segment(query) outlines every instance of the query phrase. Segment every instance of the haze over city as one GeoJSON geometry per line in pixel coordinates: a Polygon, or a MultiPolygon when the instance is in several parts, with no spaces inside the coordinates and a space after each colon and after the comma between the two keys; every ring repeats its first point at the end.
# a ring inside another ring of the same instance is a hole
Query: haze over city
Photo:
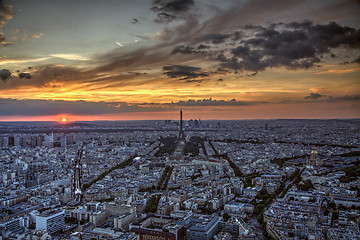
{"type": "Polygon", "coordinates": [[[70,121],[115,120],[177,119],[179,110],[184,109],[184,118],[220,119],[325,118],[359,118],[360,40],[360,1],[343,0],[317,1],[266,1],[262,0],[246,1],[185,0],[127,1],[68,1],[21,0],[15,1],[0,0],[0,121],[60,121],[64,116],[70,121]]]}

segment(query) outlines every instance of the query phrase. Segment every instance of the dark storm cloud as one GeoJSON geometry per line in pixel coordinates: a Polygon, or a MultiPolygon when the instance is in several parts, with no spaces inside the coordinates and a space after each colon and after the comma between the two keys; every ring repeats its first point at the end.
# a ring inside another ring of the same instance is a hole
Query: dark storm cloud
{"type": "Polygon", "coordinates": [[[197,51],[193,48],[195,47],[187,46],[182,46],[184,45],[175,47],[171,53],[172,54],[180,53],[184,54],[188,54],[199,53],[199,51],[197,51]]]}
{"type": "Polygon", "coordinates": [[[209,75],[205,72],[202,72],[201,69],[202,68],[189,66],[179,65],[169,65],[163,67],[164,73],[165,74],[170,78],[180,78],[183,80],[188,80],[195,79],[199,77],[206,77],[209,75]]]}
{"type": "MultiPolygon", "coordinates": [[[[184,20],[175,25],[166,25],[160,34],[149,36],[132,35],[145,40],[138,44],[115,50],[95,56],[97,67],[81,70],[70,67],[45,66],[33,73],[30,82],[23,79],[16,79],[7,83],[7,88],[12,84],[30,84],[38,86],[43,86],[55,79],[55,81],[82,82],[114,84],[123,86],[127,84],[143,84],[142,79],[128,81],[123,77],[112,77],[97,79],[100,74],[139,71],[139,66],[147,70],[151,68],[161,72],[161,67],[170,64],[177,66],[186,65],[190,61],[209,61],[218,65],[213,67],[222,73],[247,71],[258,72],[275,67],[286,67],[290,69],[304,69],[316,66],[322,61],[322,56],[330,53],[331,49],[344,45],[350,48],[359,48],[359,30],[341,26],[336,23],[324,24],[315,24],[309,21],[287,23],[283,20],[288,19],[289,13],[297,14],[301,17],[292,19],[304,19],[304,7],[294,11],[298,7],[308,4],[313,4],[311,0],[297,1],[276,0],[272,1],[261,0],[243,1],[232,1],[234,5],[225,10],[217,9],[214,15],[203,22],[198,20],[198,13],[193,14],[194,1],[181,1],[167,0],[165,1],[153,1],[153,11],[164,16],[164,18],[180,18],[184,20]],[[270,19],[285,22],[281,24],[271,24],[267,26],[260,25],[270,19]]],[[[210,74],[211,70],[205,69],[200,72],[190,72],[190,76],[185,74],[184,76],[172,75],[168,69],[169,75],[190,79],[194,76],[201,77],[210,74]]],[[[330,16],[335,10],[325,13],[330,16]]]]}
{"type": "Polygon", "coordinates": [[[195,48],[195,47],[187,45],[188,46],[182,45],[178,46],[174,48],[171,52],[171,54],[175,54],[179,53],[184,54],[207,54],[207,51],[203,51],[210,48],[210,46],[205,46],[207,45],[200,44],[199,46],[195,48]]]}
{"type": "Polygon", "coordinates": [[[203,82],[205,80],[203,79],[190,79],[185,81],[188,83],[199,83],[199,84],[203,82]]]}
{"type": "Polygon", "coordinates": [[[352,61],[352,63],[360,63],[360,57],[357,58],[352,61]]]}
{"type": "Polygon", "coordinates": [[[354,48],[360,47],[360,31],[353,28],[339,25],[335,22],[331,22],[328,24],[320,25],[322,24],[316,24],[316,25],[309,21],[306,21],[305,24],[293,27],[295,29],[299,29],[305,32],[309,37],[310,35],[312,39],[317,45],[315,46],[321,50],[326,51],[328,47],[334,48],[344,44],[354,48]],[[320,46],[321,42],[325,46],[320,46]]]}
{"type": "Polygon", "coordinates": [[[211,47],[206,45],[201,44],[196,48],[199,50],[207,49],[211,47]]]}
{"type": "Polygon", "coordinates": [[[214,44],[219,44],[225,42],[225,40],[229,38],[232,35],[228,34],[212,33],[208,34],[207,34],[199,38],[198,41],[203,42],[210,42],[214,44]]]}
{"type": "Polygon", "coordinates": [[[4,82],[8,81],[6,80],[9,79],[11,77],[11,73],[10,71],[6,69],[2,69],[1,71],[0,69],[0,79],[4,82]]]}
{"type": "MultiPolygon", "coordinates": [[[[169,105],[182,106],[227,106],[245,106],[258,104],[256,102],[252,102],[238,101],[236,99],[228,100],[230,101],[224,100],[214,100],[211,98],[207,99],[197,100],[193,100],[191,99],[184,101],[173,102],[169,105]]],[[[261,102],[264,103],[266,102],[261,102]]]]}
{"type": "Polygon", "coordinates": [[[255,26],[252,28],[257,30],[254,37],[251,37],[245,40],[238,46],[230,50],[231,56],[226,56],[220,53],[215,59],[220,61],[220,67],[235,70],[262,71],[268,68],[285,66],[290,69],[305,69],[316,66],[316,63],[322,62],[322,55],[329,53],[331,49],[341,46],[357,49],[360,48],[360,31],[353,28],[341,26],[334,22],[322,25],[313,23],[309,21],[303,22],[294,22],[285,25],[287,29],[276,30],[276,26],[281,24],[273,24],[267,27],[261,27],[255,26]]]}
{"type": "Polygon", "coordinates": [[[306,96],[305,99],[309,99],[313,100],[323,97],[327,96],[325,95],[324,95],[317,93],[310,93],[310,95],[306,96]]]}
{"type": "Polygon", "coordinates": [[[312,27],[313,23],[313,22],[309,20],[304,20],[306,21],[298,22],[293,22],[286,24],[286,26],[292,28],[296,29],[303,28],[307,28],[312,27]]]}
{"type": "Polygon", "coordinates": [[[330,96],[324,101],[329,102],[359,102],[360,100],[360,95],[345,95],[343,96],[330,96]]]}
{"type": "Polygon", "coordinates": [[[87,72],[74,67],[65,66],[47,65],[36,67],[31,67],[31,73],[21,72],[18,69],[18,78],[12,77],[11,81],[6,82],[2,78],[10,74],[5,72],[7,71],[1,70],[3,77],[0,77],[4,82],[2,85],[0,82],[0,89],[12,89],[17,88],[20,86],[48,87],[53,87],[55,88],[58,82],[66,83],[85,82],[91,81],[92,78],[96,77],[94,73],[89,71],[87,72]]]}
{"type": "Polygon", "coordinates": [[[4,0],[0,0],[0,20],[9,19],[12,17],[12,6],[8,4],[7,3],[6,5],[4,0]]]}
{"type": "Polygon", "coordinates": [[[311,3],[311,0],[297,1],[276,0],[272,1],[262,0],[252,0],[250,1],[234,1],[235,4],[226,11],[217,14],[214,18],[210,19],[203,24],[203,28],[208,30],[208,32],[229,32],[234,30],[234,26],[238,26],[241,25],[245,26],[250,24],[257,25],[269,21],[269,19],[273,19],[273,21],[282,21],[281,17],[286,18],[288,14],[296,9],[299,10],[295,13],[300,15],[303,14],[303,8],[299,8],[309,2],[311,3]]]}
{"type": "Polygon", "coordinates": [[[5,42],[5,36],[2,30],[6,23],[6,21],[12,18],[12,6],[7,4],[6,5],[4,0],[0,0],[0,44],[5,42]]]}
{"type": "Polygon", "coordinates": [[[135,24],[139,23],[139,20],[135,18],[133,18],[131,22],[131,23],[135,24]]]}
{"type": "Polygon", "coordinates": [[[29,73],[19,73],[19,78],[31,79],[31,74],[29,73]]]}
{"type": "Polygon", "coordinates": [[[128,81],[128,76],[119,76],[99,78],[99,74],[105,73],[138,71],[139,66],[150,69],[162,70],[160,66],[164,66],[169,63],[174,63],[173,68],[168,70],[164,69],[166,75],[172,78],[181,78],[185,80],[203,80],[197,78],[208,77],[211,71],[207,70],[175,68],[185,63],[197,59],[203,61],[212,61],[216,63],[215,69],[222,73],[247,71],[258,72],[275,67],[286,67],[290,69],[304,69],[316,66],[322,59],[322,55],[328,54],[336,46],[346,46],[351,49],[359,49],[358,43],[354,39],[360,40],[358,36],[359,30],[347,27],[343,27],[335,23],[317,25],[309,21],[284,24],[274,24],[263,27],[248,26],[248,30],[239,27],[231,33],[222,34],[228,38],[209,38],[210,34],[204,34],[206,40],[225,39],[221,47],[208,45],[204,42],[198,42],[201,27],[196,19],[188,18],[184,23],[171,29],[166,27],[158,44],[140,47],[136,46],[118,50],[97,56],[99,66],[93,69],[81,70],[73,67],[47,66],[37,67],[31,74],[31,81],[19,81],[24,79],[14,79],[1,86],[8,89],[22,85],[45,86],[51,82],[95,82],[99,85],[103,83],[119,86],[132,85],[146,83],[147,81],[132,79],[128,81]],[[233,39],[236,34],[241,32],[241,38],[235,41],[233,39]],[[329,40],[331,34],[335,40],[329,40]],[[199,50],[206,49],[206,51],[199,50]]]}
{"type": "Polygon", "coordinates": [[[339,64],[341,65],[347,65],[353,63],[359,64],[360,62],[360,57],[359,57],[355,59],[349,62],[350,61],[344,61],[339,64]]]}
{"type": "Polygon", "coordinates": [[[48,82],[50,82],[54,80],[58,80],[72,82],[77,80],[75,79],[81,79],[86,76],[90,75],[84,72],[83,72],[78,69],[73,67],[63,66],[50,65],[46,65],[37,68],[32,75],[33,75],[34,83],[38,84],[38,85],[42,86],[48,82]]]}
{"type": "Polygon", "coordinates": [[[176,16],[166,13],[161,13],[157,14],[157,19],[155,19],[155,22],[162,23],[167,23],[172,21],[177,18],[176,17],[176,16]]]}
{"type": "MultiPolygon", "coordinates": [[[[233,31],[214,35],[207,33],[208,29],[198,22],[197,18],[189,17],[182,24],[170,27],[166,26],[161,34],[157,36],[158,44],[130,50],[126,49],[110,52],[99,57],[103,64],[93,71],[107,72],[140,66],[159,66],[170,62],[179,65],[190,60],[214,61],[218,63],[216,67],[224,72],[231,71],[239,72],[243,71],[260,72],[268,68],[285,67],[289,69],[305,69],[317,66],[322,61],[322,57],[330,54],[332,49],[341,46],[358,49],[359,35],[359,30],[348,27],[344,27],[334,22],[327,24],[315,24],[309,21],[277,24],[271,24],[267,26],[255,25],[250,25],[243,27],[237,25],[233,31]],[[210,46],[205,43],[213,41],[225,41],[219,46],[210,46]],[[200,46],[207,49],[198,54],[200,46]],[[199,43],[199,39],[207,40],[199,43]],[[236,36],[237,41],[233,40],[236,36]]],[[[220,20],[216,18],[211,22],[220,20]]]]}
{"type": "Polygon", "coordinates": [[[255,76],[259,73],[258,72],[254,72],[249,74],[248,74],[245,76],[251,77],[255,76]]]}
{"type": "Polygon", "coordinates": [[[157,19],[155,19],[155,22],[162,23],[170,22],[181,16],[185,13],[194,5],[194,1],[192,0],[154,0],[153,3],[153,7],[150,9],[158,13],[157,15],[157,19]]]}
{"type": "Polygon", "coordinates": [[[360,95],[344,95],[346,96],[336,97],[330,97],[330,99],[332,99],[344,101],[360,101],[360,95]]]}
{"type": "Polygon", "coordinates": [[[171,12],[175,13],[178,12],[183,12],[187,11],[194,5],[194,1],[192,0],[154,0],[153,3],[154,7],[151,9],[154,11],[160,11],[171,12]]]}
{"type": "Polygon", "coordinates": [[[243,31],[235,31],[237,32],[233,32],[231,38],[233,41],[241,40],[240,39],[245,36],[244,35],[243,31]]]}
{"type": "MultiPolygon", "coordinates": [[[[317,5],[309,0],[302,2],[278,0],[274,1],[254,0],[255,1],[238,2],[226,11],[218,10],[216,16],[200,24],[196,21],[187,21],[182,26],[172,29],[166,28],[166,36],[173,41],[187,47],[181,48],[176,47],[173,51],[177,53],[183,53],[189,55],[193,53],[195,58],[197,52],[193,51],[199,44],[204,46],[208,43],[221,44],[224,50],[222,54],[214,47],[207,49],[207,60],[222,59],[219,65],[219,69],[238,71],[262,71],[267,68],[278,67],[286,67],[290,69],[304,69],[316,66],[321,62],[324,54],[330,53],[330,49],[345,45],[351,48],[359,48],[359,30],[342,26],[334,22],[327,24],[315,24],[311,21],[303,21],[286,23],[287,17],[291,12],[294,19],[303,19],[307,12],[311,10],[325,8],[323,4],[317,5]],[[229,47],[235,44],[235,48],[239,46],[251,48],[246,56],[237,56],[225,54],[232,51],[229,47]],[[285,23],[277,23],[266,26],[261,25],[262,22],[268,21],[268,19],[277,19],[285,23]],[[311,4],[311,8],[303,7],[311,4]],[[258,9],[267,9],[262,12],[258,9]],[[277,12],[274,18],[273,12],[277,12]],[[292,9],[300,9],[295,11],[292,9]]],[[[316,15],[315,19],[324,16],[332,16],[339,10],[344,11],[348,8],[348,4],[339,4],[335,1],[324,4],[329,8],[329,12],[316,15]]]]}
{"type": "Polygon", "coordinates": [[[241,39],[244,35],[243,31],[234,31],[236,32],[224,33],[208,33],[201,36],[196,39],[195,38],[195,42],[211,43],[216,45],[219,44],[226,42],[226,40],[230,39],[232,41],[236,41],[241,39]]]}
{"type": "Polygon", "coordinates": [[[243,71],[244,70],[256,72],[259,71],[263,71],[267,67],[265,63],[261,61],[262,55],[261,56],[261,51],[257,50],[251,50],[253,51],[249,51],[246,55],[241,55],[241,59],[235,55],[231,57],[227,57],[223,54],[218,55],[216,59],[220,61],[220,69],[227,70],[225,69],[238,70],[243,71]]]}
{"type": "Polygon", "coordinates": [[[0,98],[0,115],[4,116],[17,115],[29,116],[46,115],[57,115],[63,113],[74,114],[78,115],[97,114],[106,114],[128,112],[136,112],[159,111],[163,110],[163,107],[149,106],[142,106],[134,104],[130,104],[125,102],[99,102],[77,101],[51,100],[30,100],[32,99],[23,100],[0,98]]]}

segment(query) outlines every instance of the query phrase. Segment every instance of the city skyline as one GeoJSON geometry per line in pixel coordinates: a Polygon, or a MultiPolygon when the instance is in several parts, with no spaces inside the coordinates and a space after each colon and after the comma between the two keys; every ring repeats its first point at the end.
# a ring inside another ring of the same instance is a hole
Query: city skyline
{"type": "Polygon", "coordinates": [[[66,127],[53,122],[0,122],[0,235],[4,239],[27,239],[50,236],[59,239],[87,239],[98,238],[126,240],[143,238],[188,239],[274,239],[283,240],[306,239],[358,239],[360,235],[359,144],[359,119],[307,120],[281,120],[189,121],[166,121],[91,122],[70,124],[66,127]]]}
{"type": "Polygon", "coordinates": [[[353,1],[265,1],[261,0],[251,1],[160,0],[152,1],[48,1],[38,0],[30,2],[25,0],[13,1],[1,0],[0,8],[0,121],[59,121],[64,117],[71,121],[115,120],[178,119],[179,110],[184,109],[184,119],[238,119],[319,118],[359,118],[360,34],[359,1],[353,1]]]}

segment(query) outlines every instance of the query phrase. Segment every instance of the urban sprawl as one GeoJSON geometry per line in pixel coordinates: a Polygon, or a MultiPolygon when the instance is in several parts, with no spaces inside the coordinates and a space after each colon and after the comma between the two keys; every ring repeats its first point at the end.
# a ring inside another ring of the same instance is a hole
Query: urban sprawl
{"type": "Polygon", "coordinates": [[[360,239],[360,142],[360,120],[271,120],[203,121],[199,119],[182,121],[182,111],[179,120],[111,122],[71,122],[65,123],[43,122],[26,122],[0,123],[0,239],[177,239],[201,240],[220,239],[310,239],[338,239],[355,240],[360,239]]]}

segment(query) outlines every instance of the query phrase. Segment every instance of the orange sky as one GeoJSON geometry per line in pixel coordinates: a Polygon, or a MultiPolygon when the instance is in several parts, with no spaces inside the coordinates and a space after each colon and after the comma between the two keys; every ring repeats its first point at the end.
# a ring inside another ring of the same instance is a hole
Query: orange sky
{"type": "MultiPolygon", "coordinates": [[[[249,119],[331,119],[354,118],[360,118],[360,111],[358,105],[350,106],[341,102],[335,103],[306,103],[278,104],[261,105],[257,106],[233,107],[220,107],[215,109],[212,107],[190,107],[182,108],[184,113],[182,117],[186,120],[193,119],[212,120],[210,119],[226,120],[249,119]]],[[[86,121],[107,120],[111,121],[116,120],[163,120],[168,119],[175,120],[179,120],[179,110],[155,112],[139,112],[111,114],[87,115],[64,114],[43,116],[9,116],[1,117],[1,121],[61,121],[62,117],[66,117],[68,122],[77,121],[86,121]]]]}

